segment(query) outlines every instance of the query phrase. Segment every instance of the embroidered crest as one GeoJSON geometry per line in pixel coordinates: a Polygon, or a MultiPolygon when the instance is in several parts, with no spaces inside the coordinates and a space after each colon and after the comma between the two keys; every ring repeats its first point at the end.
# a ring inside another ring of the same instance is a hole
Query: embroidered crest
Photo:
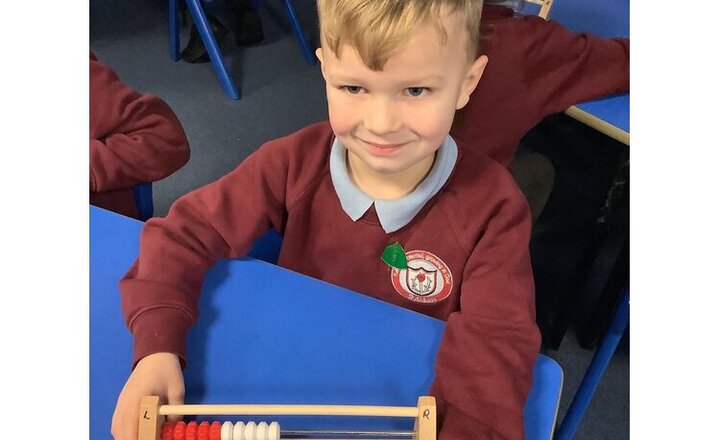
{"type": "Polygon", "coordinates": [[[407,269],[393,268],[391,272],[391,282],[396,291],[402,296],[414,302],[431,303],[442,301],[450,295],[453,285],[452,275],[446,264],[439,258],[430,252],[421,250],[415,250],[406,252],[407,262],[407,269]]]}

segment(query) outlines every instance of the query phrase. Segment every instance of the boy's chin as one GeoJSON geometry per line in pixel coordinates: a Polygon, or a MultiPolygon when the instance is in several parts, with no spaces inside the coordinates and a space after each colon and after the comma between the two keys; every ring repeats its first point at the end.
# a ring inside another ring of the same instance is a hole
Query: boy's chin
{"type": "Polygon", "coordinates": [[[398,164],[382,164],[372,163],[374,164],[369,164],[369,168],[374,172],[379,175],[389,177],[401,174],[412,167],[407,166],[403,166],[398,164]]]}

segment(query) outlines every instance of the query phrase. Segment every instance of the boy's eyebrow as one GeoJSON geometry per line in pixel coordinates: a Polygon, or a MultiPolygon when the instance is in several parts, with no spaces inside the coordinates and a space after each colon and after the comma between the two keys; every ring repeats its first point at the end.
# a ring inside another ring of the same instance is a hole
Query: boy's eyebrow
{"type": "Polygon", "coordinates": [[[346,83],[356,83],[362,81],[357,78],[354,77],[336,73],[328,73],[328,78],[334,81],[336,81],[346,83]]]}
{"type": "Polygon", "coordinates": [[[417,83],[430,82],[443,81],[446,77],[442,75],[437,75],[429,74],[431,75],[420,76],[403,81],[403,83],[409,83],[407,84],[417,83]]]}
{"type": "MultiPolygon", "coordinates": [[[[442,75],[436,74],[428,74],[430,75],[420,76],[401,81],[401,84],[414,84],[430,82],[441,82],[446,78],[442,75]]],[[[358,83],[363,82],[363,80],[355,77],[343,74],[337,73],[329,73],[328,76],[332,81],[347,83],[358,83]]]]}

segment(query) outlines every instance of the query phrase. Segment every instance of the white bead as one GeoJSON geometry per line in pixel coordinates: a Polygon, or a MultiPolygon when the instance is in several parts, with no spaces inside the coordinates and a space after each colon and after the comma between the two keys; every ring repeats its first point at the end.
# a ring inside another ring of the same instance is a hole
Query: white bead
{"type": "Polygon", "coordinates": [[[273,422],[269,425],[267,434],[267,440],[280,440],[280,426],[278,422],[273,422]]]}
{"type": "Polygon", "coordinates": [[[248,422],[245,427],[243,440],[256,440],[255,435],[256,430],[256,426],[257,426],[255,422],[248,422]]]}
{"type": "Polygon", "coordinates": [[[221,440],[233,440],[233,426],[232,422],[227,421],[222,424],[221,431],[221,440]]]}
{"type": "Polygon", "coordinates": [[[245,426],[243,422],[236,422],[234,426],[233,431],[232,440],[244,440],[243,436],[244,432],[244,428],[245,426]]]}
{"type": "Polygon", "coordinates": [[[267,440],[268,429],[268,425],[265,421],[258,423],[256,431],[255,440],[267,440]]]}

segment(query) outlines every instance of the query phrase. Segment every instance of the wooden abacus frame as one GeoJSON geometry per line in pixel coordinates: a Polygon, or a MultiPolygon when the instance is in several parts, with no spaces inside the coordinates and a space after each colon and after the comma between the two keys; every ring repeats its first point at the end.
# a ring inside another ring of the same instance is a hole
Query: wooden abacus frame
{"type": "Polygon", "coordinates": [[[528,2],[540,6],[540,11],[538,12],[538,16],[546,20],[548,16],[554,0],[525,0],[528,2]]]}
{"type": "Polygon", "coordinates": [[[139,440],[160,440],[160,434],[163,416],[174,415],[275,415],[370,416],[415,418],[414,439],[419,440],[436,440],[436,405],[435,398],[431,396],[419,396],[418,405],[409,407],[397,406],[326,405],[272,405],[250,404],[201,404],[179,405],[160,405],[160,400],[158,396],[147,396],[142,399],[140,410],[139,427],[139,440]]]}

